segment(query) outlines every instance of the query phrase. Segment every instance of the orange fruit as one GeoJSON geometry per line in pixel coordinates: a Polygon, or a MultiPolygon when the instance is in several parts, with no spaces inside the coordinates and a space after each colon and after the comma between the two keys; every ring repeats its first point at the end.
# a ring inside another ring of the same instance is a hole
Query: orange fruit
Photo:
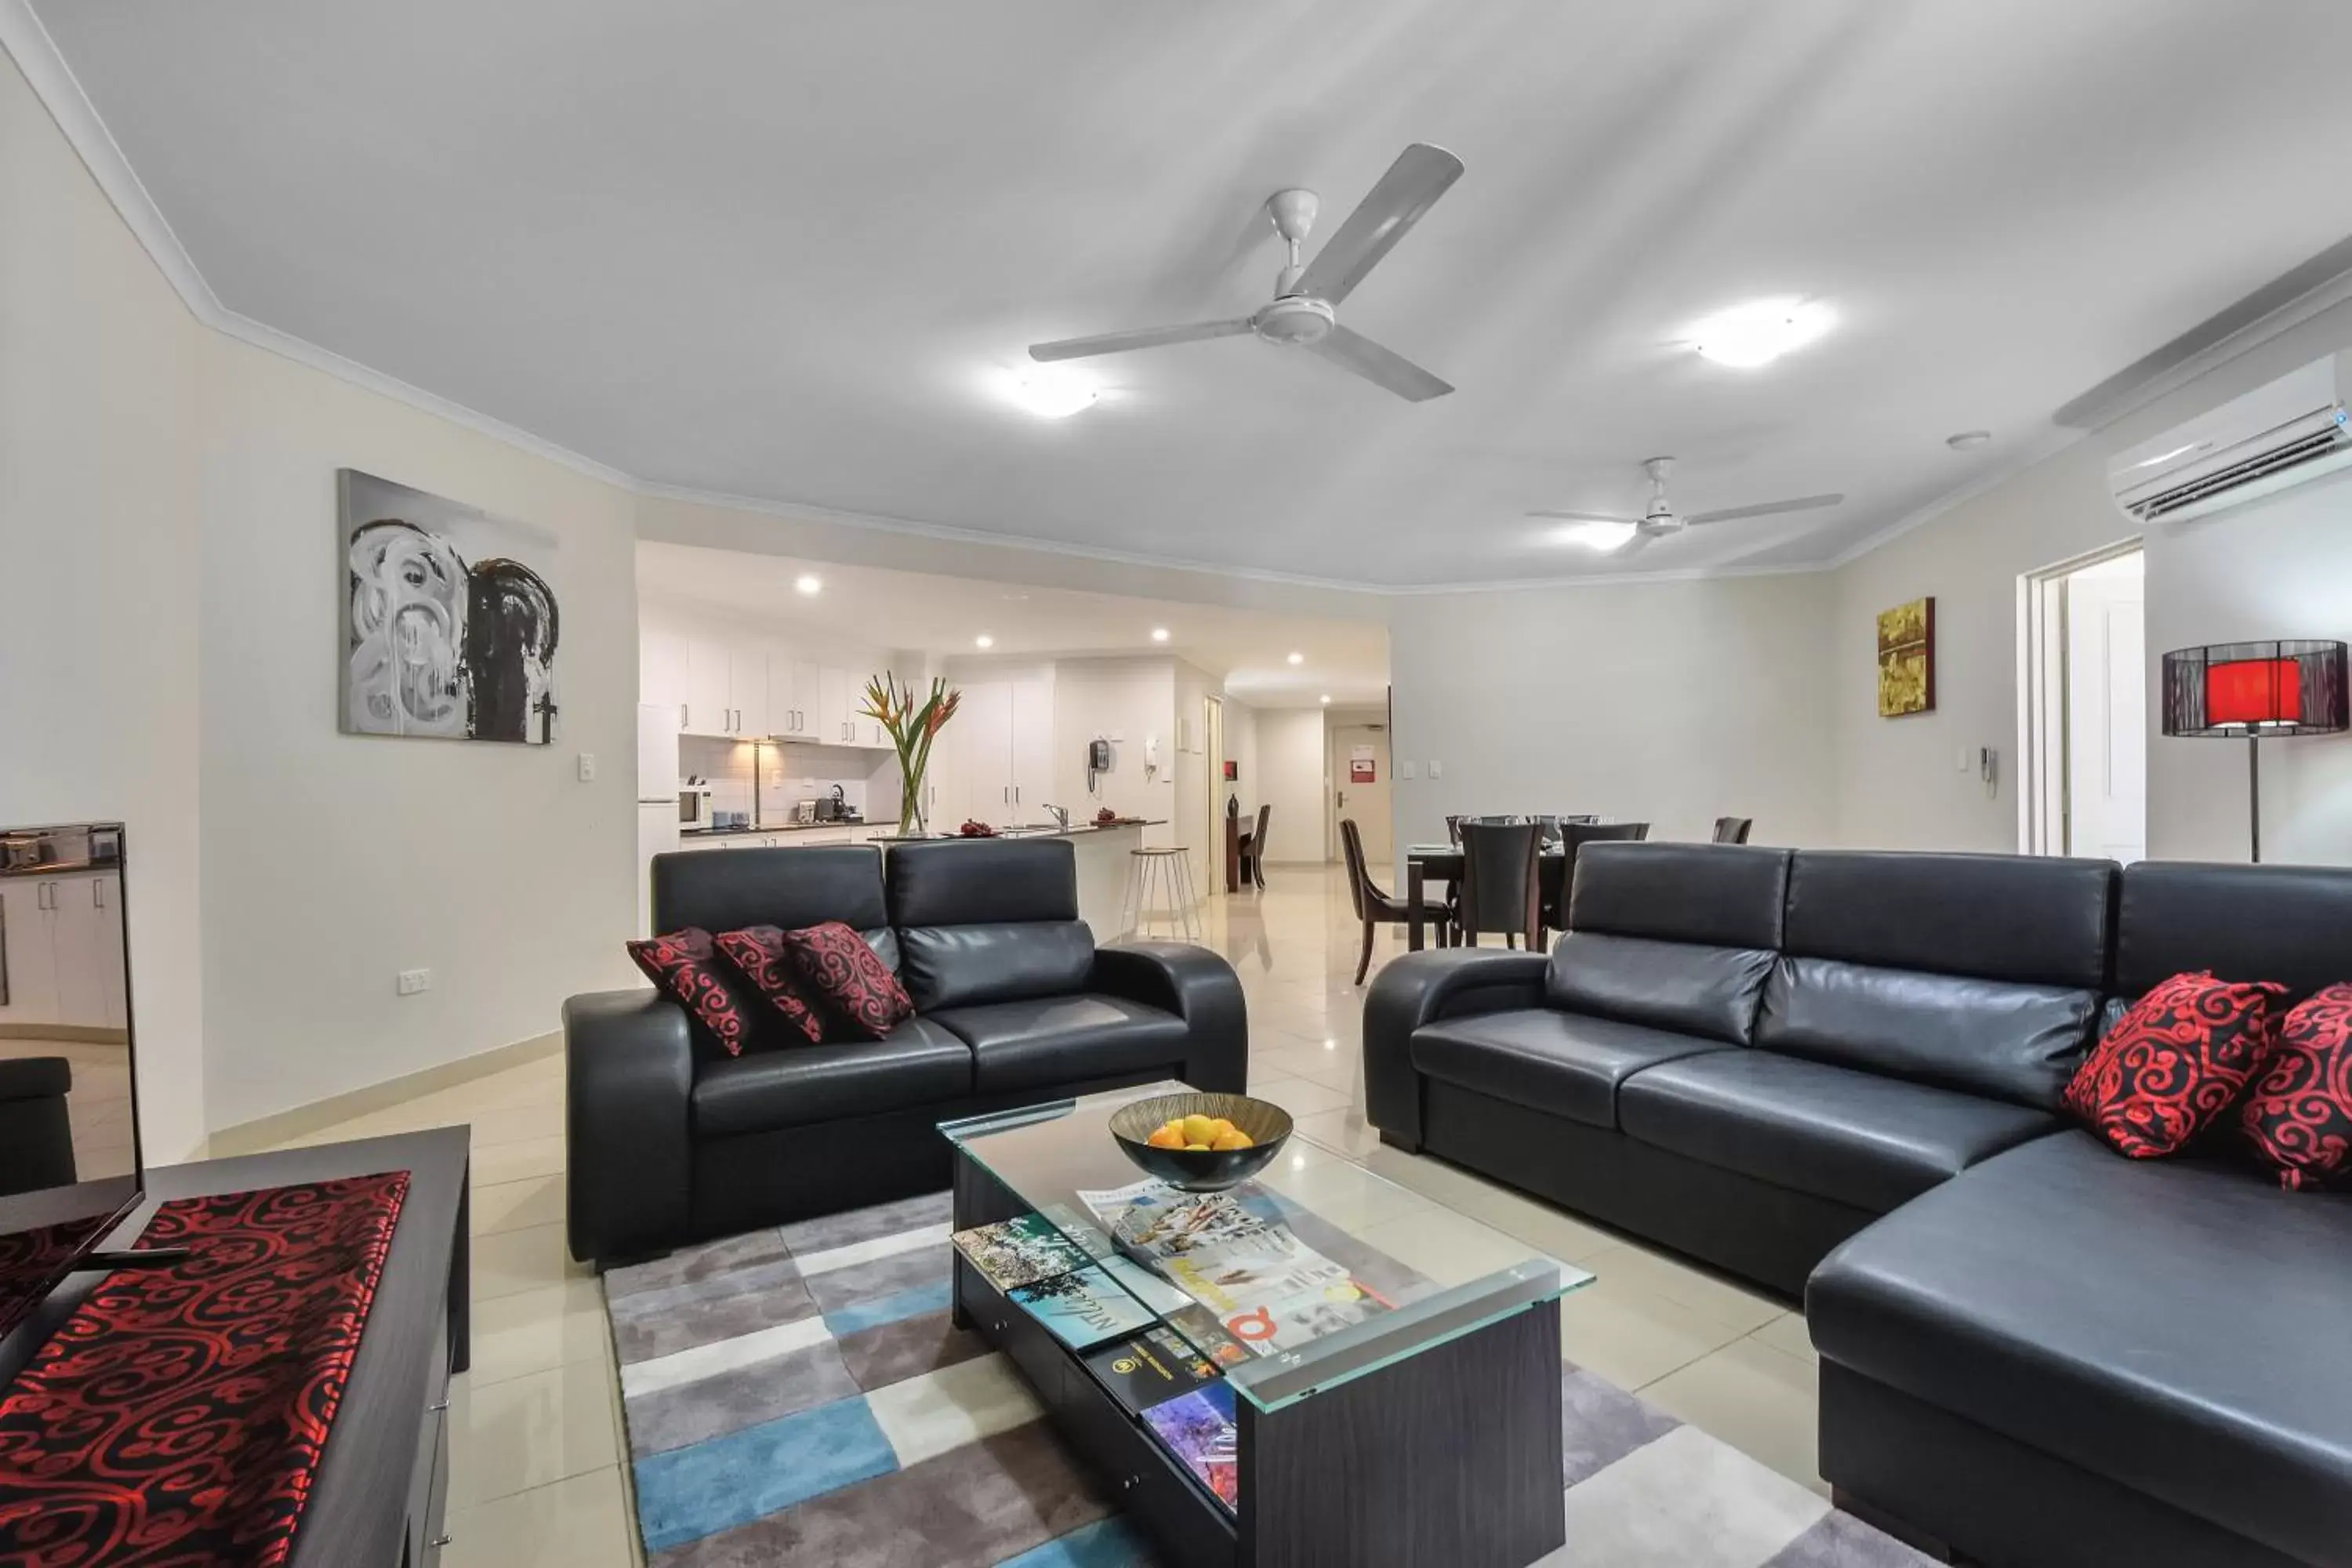
{"type": "Polygon", "coordinates": [[[1206,1152],[1210,1149],[1210,1145],[1204,1142],[1192,1142],[1184,1145],[1186,1152],[1206,1152]]]}
{"type": "Polygon", "coordinates": [[[1184,1142],[1181,1131],[1170,1126],[1164,1126],[1153,1131],[1146,1140],[1150,1146],[1165,1149],[1177,1149],[1184,1147],[1184,1142]]]}
{"type": "Polygon", "coordinates": [[[1211,1122],[1212,1142],[1235,1131],[1234,1125],[1230,1120],[1223,1118],[1214,1118],[1211,1122]]]}
{"type": "Polygon", "coordinates": [[[1254,1142],[1249,1135],[1237,1130],[1230,1130],[1213,1142],[1212,1148],[1221,1151],[1243,1150],[1254,1147],[1254,1142]]]}

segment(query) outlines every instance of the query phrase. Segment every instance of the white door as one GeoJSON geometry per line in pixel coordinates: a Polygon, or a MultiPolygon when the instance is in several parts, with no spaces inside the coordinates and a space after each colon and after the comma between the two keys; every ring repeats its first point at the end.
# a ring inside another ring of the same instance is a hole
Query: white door
{"type": "Polygon", "coordinates": [[[2141,556],[2137,552],[2072,575],[2065,582],[2067,853],[2131,862],[2146,855],[2146,660],[2141,556]]]}
{"type": "Polygon", "coordinates": [[[950,829],[968,817],[1003,827],[1022,820],[1013,801],[1013,684],[1003,680],[966,685],[963,702],[952,725],[961,730],[959,757],[964,796],[962,803],[950,803],[956,819],[945,825],[950,829]]]}
{"type": "Polygon", "coordinates": [[[721,737],[733,733],[730,689],[730,651],[723,641],[705,636],[688,636],[685,644],[685,656],[687,732],[721,737]]]}
{"type": "MultiPolygon", "coordinates": [[[[1009,684],[1010,770],[1013,791],[1013,820],[1032,823],[1050,820],[1043,806],[1053,800],[1054,754],[1053,689],[1049,678],[1034,677],[1016,679],[1009,684]]],[[[1076,802],[1052,802],[1068,806],[1076,813],[1076,802]]]]}
{"type": "Polygon", "coordinates": [[[771,661],[771,700],[772,716],[780,726],[776,733],[813,739],[817,735],[815,708],[821,699],[821,668],[813,661],[780,658],[771,661]]]}
{"type": "Polygon", "coordinates": [[[1367,864],[1376,877],[1385,879],[1393,859],[1391,812],[1390,744],[1386,729],[1369,726],[1339,726],[1331,731],[1331,765],[1335,803],[1334,824],[1342,817],[1355,820],[1362,840],[1367,864]]]}
{"type": "Polygon", "coordinates": [[[819,671],[817,701],[812,716],[815,722],[815,739],[826,744],[841,745],[850,743],[850,711],[855,705],[848,698],[850,679],[845,671],[833,667],[824,667],[819,671]]]}

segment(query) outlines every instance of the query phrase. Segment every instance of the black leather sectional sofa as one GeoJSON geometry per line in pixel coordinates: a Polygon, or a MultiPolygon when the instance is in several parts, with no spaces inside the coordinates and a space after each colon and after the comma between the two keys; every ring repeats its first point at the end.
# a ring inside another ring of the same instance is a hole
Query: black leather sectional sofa
{"type": "Polygon", "coordinates": [[[1821,1471],[1848,1506],[1962,1556],[1993,1565],[2175,1564],[2232,1568],[2352,1563],[2352,1194],[2291,1193],[2225,1152],[2154,1163],[2126,1160],[2061,1116],[2060,1092],[2112,1007],[2184,969],[2285,982],[2290,1002],[2352,973],[2352,871],[1664,845],[1597,845],[1580,857],[1566,935],[1552,954],[1433,952],[1391,963],[1368,997],[1364,1044],[1369,1115],[1386,1141],[1466,1165],[1793,1296],[1801,1293],[1821,1363],[1821,1471]]]}
{"type": "Polygon", "coordinates": [[[944,1120],[1171,1077],[1213,1091],[1244,1089],[1247,1053],[1244,994],[1232,966],[1208,949],[1160,942],[1098,946],[1077,915],[1074,851],[1066,840],[956,840],[856,847],[701,851],[658,856],[652,866],[654,929],[729,931],[764,923],[790,930],[835,920],[855,927],[899,975],[919,1012],[881,1041],[757,1043],[739,1058],[698,1043],[683,1008],[656,990],[576,995],[566,1004],[568,1242],[573,1258],[610,1263],[702,1239],[947,1187],[950,1149],[935,1129],[944,1120]]]}

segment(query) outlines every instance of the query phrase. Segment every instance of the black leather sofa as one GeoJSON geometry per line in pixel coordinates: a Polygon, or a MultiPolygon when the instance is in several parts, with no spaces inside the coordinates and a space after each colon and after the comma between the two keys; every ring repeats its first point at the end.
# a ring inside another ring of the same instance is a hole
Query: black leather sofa
{"type": "Polygon", "coordinates": [[[1996,1564],[2352,1564],[2352,1194],[2285,1194],[2251,1165],[2221,1158],[2127,1162],[2058,1115],[2059,1092],[2111,1006],[2187,968],[2287,982],[2294,999],[2352,973],[2352,871],[1949,856],[1612,844],[1580,857],[1567,934],[1550,956],[1466,952],[1416,954],[1391,964],[1366,1002],[1368,1113],[1385,1141],[1428,1151],[1804,1300],[1821,1364],[1821,1472],[1849,1507],[1967,1558],[1996,1564]]]}
{"type": "Polygon", "coordinates": [[[951,1178],[948,1146],[935,1127],[949,1119],[1172,1077],[1210,1090],[1243,1091],[1248,1056],[1243,992],[1231,964],[1205,948],[1158,942],[1098,946],[1077,915],[1074,851],[1066,840],[958,840],[857,847],[698,851],[655,858],[651,913],[656,931],[847,922],[897,971],[919,1012],[883,1040],[819,1045],[758,1042],[739,1058],[698,1044],[684,1009],[654,989],[580,994],[566,1003],[568,1240],[573,1258],[608,1263],[751,1228],[944,1188],[951,1178]]]}

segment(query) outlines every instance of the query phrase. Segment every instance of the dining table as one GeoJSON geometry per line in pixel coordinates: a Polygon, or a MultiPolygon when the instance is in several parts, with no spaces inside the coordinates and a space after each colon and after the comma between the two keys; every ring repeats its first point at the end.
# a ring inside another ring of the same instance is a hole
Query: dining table
{"type": "MultiPolygon", "coordinates": [[[[1463,853],[1459,846],[1446,843],[1410,844],[1405,848],[1405,902],[1408,910],[1407,936],[1409,952],[1423,951],[1426,942],[1423,912],[1425,884],[1431,880],[1457,884],[1463,876],[1463,853]]],[[[1565,846],[1548,843],[1540,849],[1538,866],[1539,889],[1545,908],[1559,907],[1569,859],[1565,846]]]]}

